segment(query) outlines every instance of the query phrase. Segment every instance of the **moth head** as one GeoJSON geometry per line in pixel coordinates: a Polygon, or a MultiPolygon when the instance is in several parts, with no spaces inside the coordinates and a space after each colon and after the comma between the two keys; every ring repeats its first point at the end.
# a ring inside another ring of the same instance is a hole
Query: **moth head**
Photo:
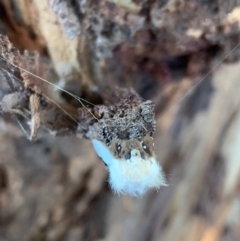
{"type": "Polygon", "coordinates": [[[153,138],[148,135],[141,139],[137,139],[135,138],[128,140],[122,140],[116,139],[118,140],[113,140],[110,146],[109,147],[110,151],[115,158],[118,159],[124,160],[128,160],[134,157],[134,153],[138,153],[141,158],[141,159],[146,160],[152,157],[155,157],[154,146],[153,138]]]}
{"type": "Polygon", "coordinates": [[[115,192],[119,194],[128,194],[132,196],[141,196],[149,189],[153,188],[158,189],[162,186],[166,186],[165,178],[161,168],[155,157],[154,146],[153,139],[148,135],[139,140],[134,138],[127,140],[118,140],[112,139],[111,145],[107,146],[102,142],[97,140],[93,140],[93,145],[98,155],[100,156],[107,166],[109,171],[109,181],[110,185],[115,192]]]}

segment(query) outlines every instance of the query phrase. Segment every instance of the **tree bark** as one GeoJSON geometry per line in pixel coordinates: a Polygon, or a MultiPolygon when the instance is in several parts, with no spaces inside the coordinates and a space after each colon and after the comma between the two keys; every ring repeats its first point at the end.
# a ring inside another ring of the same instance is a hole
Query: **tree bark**
{"type": "MultiPolygon", "coordinates": [[[[76,137],[54,137],[43,132],[37,142],[29,142],[7,115],[0,118],[0,240],[14,241],[29,240],[78,240],[189,241],[224,241],[240,239],[240,97],[240,46],[240,3],[236,1],[189,1],[185,0],[157,1],[144,0],[126,1],[77,1],[17,0],[13,1],[1,0],[0,32],[8,36],[13,44],[20,50],[38,51],[42,57],[50,59],[55,73],[50,81],[96,104],[101,101],[96,97],[96,88],[106,85],[134,88],[142,98],[152,99],[156,104],[157,133],[155,135],[155,145],[157,157],[166,173],[168,185],[157,192],[152,191],[140,199],[118,196],[111,192],[107,182],[107,173],[102,162],[100,162],[89,143],[76,137]]],[[[49,97],[60,103],[75,105],[61,94],[50,88],[49,97]]],[[[2,77],[0,89],[4,88],[4,81],[2,77]]]]}

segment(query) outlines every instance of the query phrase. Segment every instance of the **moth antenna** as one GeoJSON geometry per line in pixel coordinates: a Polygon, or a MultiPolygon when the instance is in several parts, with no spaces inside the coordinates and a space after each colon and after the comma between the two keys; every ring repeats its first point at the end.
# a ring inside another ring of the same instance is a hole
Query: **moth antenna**
{"type": "Polygon", "coordinates": [[[31,139],[30,135],[29,135],[24,127],[17,117],[16,115],[12,115],[12,118],[15,119],[23,132],[28,140],[32,140],[31,139]]]}
{"type": "MultiPolygon", "coordinates": [[[[52,99],[51,98],[47,96],[42,93],[42,97],[43,96],[55,105],[60,109],[74,121],[75,123],[80,124],[80,123],[74,118],[64,109],[52,99]]],[[[15,78],[15,79],[19,80],[16,76],[12,75],[11,77],[15,78]]]]}
{"type": "Polygon", "coordinates": [[[74,118],[65,110],[58,104],[53,100],[45,95],[43,95],[44,97],[50,101],[60,109],[73,120],[76,124],[80,125],[80,123],[74,118]]]}
{"type": "Polygon", "coordinates": [[[80,97],[78,97],[70,92],[58,86],[43,78],[39,76],[34,74],[27,70],[21,67],[16,65],[7,59],[4,55],[3,50],[2,52],[2,56],[4,57],[0,57],[1,58],[9,63],[13,66],[33,76],[54,87],[68,94],[81,103],[84,108],[97,120],[99,120],[83,103],[82,101],[86,101],[85,102],[95,106],[95,105],[87,101],[80,97]]]}

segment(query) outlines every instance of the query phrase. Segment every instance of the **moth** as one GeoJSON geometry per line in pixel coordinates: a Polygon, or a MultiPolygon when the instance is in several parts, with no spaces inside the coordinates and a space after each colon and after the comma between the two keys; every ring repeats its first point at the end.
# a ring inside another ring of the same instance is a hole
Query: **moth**
{"type": "MultiPolygon", "coordinates": [[[[154,148],[154,142],[153,135],[156,129],[156,125],[154,113],[154,104],[151,100],[144,101],[135,93],[128,90],[118,89],[114,89],[118,94],[115,95],[115,104],[108,106],[107,103],[99,109],[95,107],[93,112],[98,118],[98,122],[92,118],[92,125],[86,126],[86,137],[91,139],[94,148],[99,157],[103,160],[109,172],[109,183],[114,192],[118,194],[127,194],[133,196],[142,196],[150,189],[158,189],[163,186],[167,186],[165,176],[159,163],[156,159],[154,148]]],[[[108,96],[107,94],[104,99],[107,100],[108,96]]],[[[85,114],[83,116],[88,115],[84,109],[85,114]]],[[[91,119],[90,114],[87,119],[91,119]]],[[[81,130],[82,125],[78,126],[81,130]]],[[[84,118],[79,119],[84,121],[84,118]]]]}
{"type": "MultiPolygon", "coordinates": [[[[90,140],[97,154],[104,162],[109,172],[109,183],[114,192],[118,194],[127,194],[133,196],[142,196],[150,189],[158,189],[162,186],[166,185],[165,177],[161,167],[156,158],[154,150],[154,146],[153,135],[156,129],[156,123],[154,113],[154,103],[149,100],[144,101],[132,90],[109,86],[105,86],[99,89],[98,93],[103,101],[101,105],[84,106],[80,107],[71,111],[60,106],[46,95],[42,87],[38,84],[39,80],[47,81],[33,74],[34,67],[31,68],[31,72],[26,70],[26,63],[29,63],[30,55],[22,56],[16,48],[14,48],[7,38],[0,35],[0,62],[1,66],[0,73],[9,86],[8,92],[4,96],[0,102],[0,113],[8,113],[15,116],[19,115],[28,121],[30,128],[30,140],[36,138],[39,129],[43,128],[47,130],[52,134],[61,135],[73,134],[90,140]]],[[[73,97],[80,101],[80,98],[68,92],[73,97]]]]}

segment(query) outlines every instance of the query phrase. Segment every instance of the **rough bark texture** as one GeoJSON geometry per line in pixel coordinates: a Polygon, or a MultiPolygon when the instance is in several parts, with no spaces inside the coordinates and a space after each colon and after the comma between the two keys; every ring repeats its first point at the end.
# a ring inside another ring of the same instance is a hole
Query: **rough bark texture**
{"type": "MultiPolygon", "coordinates": [[[[99,95],[99,87],[106,85],[133,88],[141,97],[154,100],[156,107],[157,130],[155,134],[155,143],[156,153],[166,173],[169,185],[158,192],[149,192],[147,196],[140,199],[113,195],[107,184],[107,174],[103,164],[99,161],[89,142],[75,137],[55,137],[46,133],[41,133],[41,137],[35,142],[29,142],[9,115],[0,116],[0,240],[9,241],[34,240],[100,240],[143,241],[147,240],[180,241],[236,241],[240,239],[240,94],[240,46],[240,1],[137,0],[133,1],[78,0],[74,1],[20,0],[11,1],[0,0],[0,33],[9,36],[12,43],[21,51],[26,49],[30,51],[36,50],[51,63],[37,74],[96,104],[102,104],[106,98],[99,95]],[[197,86],[190,92],[193,86],[197,86]]],[[[46,92],[43,84],[39,89],[59,104],[69,106],[74,109],[80,105],[72,98],[48,86],[46,92]]],[[[0,92],[1,100],[9,88],[12,78],[1,75],[0,92]]],[[[29,95],[25,93],[20,97],[21,101],[10,105],[14,109],[18,109],[18,104],[25,105],[29,95]]],[[[9,71],[0,58],[2,72],[9,71]]],[[[31,71],[31,62],[23,67],[31,71]]],[[[24,114],[28,117],[29,113],[27,104],[24,114]]],[[[21,73],[14,72],[15,76],[21,77],[21,73]]],[[[20,84],[15,88],[22,89],[20,84]]],[[[24,119],[18,118],[23,124],[24,119]]]]}

